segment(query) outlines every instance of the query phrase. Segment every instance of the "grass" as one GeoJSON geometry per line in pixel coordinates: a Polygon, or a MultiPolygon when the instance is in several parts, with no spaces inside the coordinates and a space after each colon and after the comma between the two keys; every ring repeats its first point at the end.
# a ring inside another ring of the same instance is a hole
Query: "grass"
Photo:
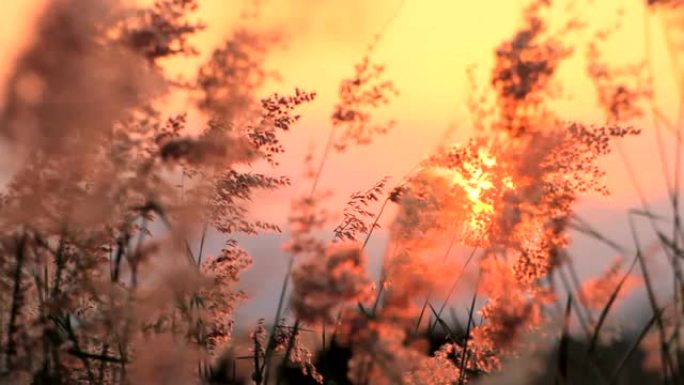
{"type": "MultiPolygon", "coordinates": [[[[683,383],[684,355],[680,334],[684,304],[684,234],[680,217],[681,131],[684,124],[684,99],[673,113],[658,106],[654,78],[661,72],[652,59],[650,22],[655,15],[682,12],[682,4],[663,0],[644,3],[645,65],[620,66],[603,56],[602,43],[619,35],[619,28],[587,25],[571,11],[552,17],[560,5],[538,0],[523,7],[519,29],[494,49],[494,61],[481,99],[468,105],[476,129],[469,140],[439,146],[392,187],[386,178],[350,197],[337,227],[320,184],[322,174],[345,172],[330,169],[330,158],[379,140],[394,122],[377,122],[376,112],[399,96],[394,84],[376,60],[378,45],[403,7],[401,1],[346,80],[342,78],[321,159],[309,158],[310,179],[293,181],[278,175],[277,159],[285,150],[281,137],[296,126],[298,108],[313,101],[317,94],[301,90],[257,98],[272,76],[265,57],[276,44],[270,36],[239,27],[197,69],[196,80],[169,79],[161,64],[165,58],[196,56],[191,37],[205,27],[192,17],[199,0],[159,0],[155,6],[129,9],[115,1],[99,6],[88,0],[51,3],[38,23],[38,32],[6,82],[6,100],[0,115],[1,139],[18,150],[17,169],[0,196],[0,384],[358,384],[464,384],[468,383],[599,384],[683,383]],[[292,183],[306,183],[308,194],[294,201],[289,221],[288,264],[270,323],[234,325],[234,312],[249,296],[236,288],[252,259],[235,238],[281,230],[279,225],[258,220],[248,208],[258,190],[272,191],[292,183]],[[606,193],[600,160],[616,148],[641,204],[626,213],[629,236],[614,240],[575,212],[575,203],[587,192],[606,193]],[[587,76],[594,86],[606,123],[594,126],[555,112],[557,69],[579,48],[586,50],[587,76]],[[592,281],[578,274],[570,248],[570,236],[585,236],[628,259],[592,281]],[[651,118],[661,170],[647,170],[634,165],[620,141],[641,134],[634,124],[651,118]],[[621,330],[615,312],[637,278],[642,282],[649,314],[637,330],[621,330]],[[380,224],[392,220],[378,283],[369,276],[367,246],[380,224]],[[656,211],[639,183],[640,174],[662,171],[667,191],[667,210],[656,211]],[[174,91],[189,97],[188,110],[169,117],[156,106],[174,91]],[[226,240],[225,247],[213,257],[206,242],[207,232],[217,230],[226,240]],[[202,116],[199,130],[188,125],[187,113],[202,116]],[[656,271],[655,262],[666,262],[668,271],[656,271]],[[158,223],[164,226],[158,234],[149,230],[158,223]]],[[[666,46],[674,61],[682,55],[670,36],[666,46]]]]}

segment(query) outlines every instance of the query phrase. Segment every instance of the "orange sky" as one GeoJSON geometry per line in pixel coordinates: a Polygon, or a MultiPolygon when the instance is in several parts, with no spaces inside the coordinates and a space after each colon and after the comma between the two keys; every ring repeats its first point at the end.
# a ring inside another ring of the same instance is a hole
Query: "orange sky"
{"type": "MultiPolygon", "coordinates": [[[[281,172],[293,178],[293,187],[256,197],[255,210],[261,218],[283,224],[288,214],[290,199],[309,190],[309,182],[301,183],[302,161],[312,142],[319,156],[330,128],[329,120],[340,80],[352,74],[354,64],[360,60],[366,46],[398,9],[397,14],[377,48],[375,59],[387,65],[387,77],[394,81],[401,94],[378,118],[394,118],[398,125],[387,135],[379,138],[371,145],[332,155],[321,180],[321,188],[335,190],[330,209],[341,210],[350,192],[366,189],[384,176],[391,175],[395,182],[412,168],[439,143],[446,128],[453,124],[457,131],[456,139],[466,141],[472,133],[465,104],[469,89],[465,70],[474,63],[479,67],[478,80],[486,86],[495,47],[514,33],[519,23],[523,0],[261,0],[263,13],[259,25],[264,28],[285,31],[290,37],[288,49],[273,54],[269,64],[281,72],[282,82],[270,85],[263,95],[276,91],[287,92],[296,87],[318,92],[317,100],[302,110],[302,121],[283,139],[288,152],[281,160],[281,172]]],[[[611,198],[585,197],[579,208],[580,214],[613,239],[629,242],[629,231],[624,217],[625,209],[639,205],[637,197],[619,157],[614,155],[604,161],[611,198]]],[[[609,24],[615,20],[619,5],[625,9],[622,29],[612,45],[605,47],[604,53],[618,62],[640,60],[644,53],[644,0],[594,0],[594,4],[584,7],[583,16],[591,23],[609,24]]],[[[41,5],[51,0],[4,1],[0,8],[0,81],[10,74],[13,60],[30,39],[32,26],[41,5]]],[[[596,96],[590,83],[585,77],[581,51],[560,67],[559,77],[569,98],[557,103],[557,112],[564,118],[601,123],[602,115],[596,107],[596,96]]],[[[653,129],[649,118],[637,123],[645,132],[639,137],[625,140],[625,150],[637,172],[640,183],[650,202],[662,201],[666,196],[653,129]]],[[[210,27],[194,40],[204,54],[219,44],[233,28],[245,3],[258,0],[201,0],[200,16],[210,27]]],[[[270,317],[277,292],[269,283],[277,284],[284,273],[284,258],[256,258],[254,267],[246,276],[248,291],[255,299],[250,306],[262,306],[263,310],[247,309],[245,314],[261,314],[270,317]]],[[[657,98],[665,111],[674,111],[679,101],[672,83],[673,78],[658,17],[651,17],[653,61],[658,78],[657,98]]],[[[612,251],[584,237],[576,236],[571,251],[583,258],[576,259],[580,274],[597,274],[602,265],[613,259],[612,251]]],[[[279,253],[278,246],[282,236],[250,240],[248,249],[255,255],[269,257],[279,253]]],[[[169,64],[174,71],[188,73],[200,59],[169,64]]],[[[372,240],[369,249],[380,256],[383,237],[372,240]]],[[[672,135],[665,135],[668,148],[674,147],[672,135]]],[[[215,249],[220,249],[223,240],[215,239],[215,249]]],[[[5,168],[0,157],[0,172],[5,168]]],[[[177,101],[179,107],[190,103],[177,101]]]]}
{"type": "MultiPolygon", "coordinates": [[[[332,156],[322,179],[322,187],[336,190],[335,205],[341,207],[349,192],[367,188],[386,174],[394,177],[395,181],[407,172],[439,142],[445,129],[452,124],[457,128],[457,138],[467,140],[471,132],[464,102],[469,90],[466,78],[466,68],[477,63],[480,82],[486,82],[492,62],[494,47],[512,35],[519,23],[523,0],[484,0],[467,2],[444,0],[261,0],[261,16],[258,26],[286,32],[290,37],[288,48],[272,55],[269,65],[279,70],[283,77],[282,82],[270,85],[264,94],[274,91],[287,92],[295,86],[318,93],[317,100],[302,110],[303,118],[294,131],[286,136],[285,143],[288,153],[282,160],[282,171],[297,181],[301,173],[303,157],[311,144],[320,152],[329,129],[329,119],[340,79],[349,76],[375,34],[395,15],[376,51],[376,60],[387,65],[387,77],[394,81],[401,95],[377,117],[390,117],[398,121],[394,130],[371,145],[332,156]]],[[[606,48],[606,54],[618,61],[640,60],[644,51],[642,0],[602,0],[580,11],[589,22],[613,23],[619,5],[625,9],[624,26],[613,45],[606,48]]],[[[11,69],[11,60],[27,41],[36,12],[46,0],[23,0],[3,3],[0,15],[0,77],[5,78],[11,69]]],[[[583,71],[582,51],[561,67],[560,78],[570,99],[557,103],[560,115],[567,118],[601,123],[601,114],[595,106],[595,94],[583,71]]],[[[199,17],[210,26],[195,41],[203,53],[209,52],[234,27],[241,9],[254,0],[202,0],[199,17]]],[[[639,122],[645,132],[640,138],[626,140],[625,147],[635,166],[649,172],[639,172],[640,182],[649,197],[656,200],[665,195],[654,139],[649,122],[639,122]]],[[[615,155],[605,161],[609,185],[614,195],[609,199],[589,197],[602,205],[632,206],[637,203],[633,188],[619,159],[615,155]]],[[[654,62],[663,85],[658,90],[658,96],[671,111],[676,104],[675,91],[666,84],[672,79],[658,18],[652,18],[654,62]]],[[[278,193],[278,199],[270,199],[259,207],[272,219],[282,223],[289,206],[282,203],[308,186],[296,185],[278,193]]],[[[195,61],[171,63],[172,70],[187,73],[195,61]]]]}

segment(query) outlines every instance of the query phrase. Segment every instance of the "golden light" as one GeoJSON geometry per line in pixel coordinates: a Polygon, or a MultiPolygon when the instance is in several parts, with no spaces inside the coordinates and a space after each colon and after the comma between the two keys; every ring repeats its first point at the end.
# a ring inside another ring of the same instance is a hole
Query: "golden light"
{"type": "Polygon", "coordinates": [[[451,188],[462,190],[467,201],[463,202],[467,217],[466,223],[468,223],[466,231],[478,234],[486,230],[486,226],[494,212],[493,195],[486,192],[500,193],[505,189],[510,189],[514,187],[512,180],[509,175],[502,178],[495,176],[497,161],[496,157],[490,153],[486,147],[480,147],[477,151],[477,155],[475,159],[465,161],[457,167],[450,167],[436,166],[433,171],[436,176],[446,179],[451,188]]]}

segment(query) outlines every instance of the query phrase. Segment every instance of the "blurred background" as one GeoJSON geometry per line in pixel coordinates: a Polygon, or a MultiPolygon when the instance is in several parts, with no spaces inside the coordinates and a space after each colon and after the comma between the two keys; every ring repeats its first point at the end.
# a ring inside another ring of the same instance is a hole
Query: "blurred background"
{"type": "MultiPolygon", "coordinates": [[[[265,234],[241,240],[254,257],[254,265],[244,277],[243,287],[253,299],[237,313],[238,322],[272,316],[288,262],[280,246],[286,239],[287,202],[307,192],[311,182],[303,177],[305,156],[310,152],[318,159],[328,134],[340,79],[348,78],[378,34],[382,35],[373,52],[374,61],[385,64],[387,76],[401,93],[393,103],[382,109],[376,119],[394,119],[397,125],[370,145],[351,148],[343,154],[332,154],[321,177],[320,188],[335,192],[327,202],[331,211],[340,213],[351,192],[367,189],[383,177],[390,176],[390,186],[409,172],[451,133],[448,140],[465,142],[473,132],[466,103],[473,90],[467,75],[470,68],[478,85],[487,86],[496,47],[519,28],[524,1],[487,0],[463,2],[446,0],[203,0],[197,16],[208,25],[192,42],[200,49],[199,57],[165,62],[166,71],[177,76],[191,77],[192,60],[200,61],[241,23],[286,36],[286,45],[270,54],[267,65],[280,74],[279,80],[270,82],[262,91],[265,97],[275,91],[287,92],[295,87],[318,92],[316,101],[302,108],[302,120],[283,139],[287,152],[281,156],[279,172],[292,178],[292,186],[255,197],[254,215],[283,226],[285,234],[265,234]]],[[[667,192],[651,123],[649,118],[636,122],[643,134],[622,141],[627,163],[617,152],[602,161],[611,196],[584,195],[578,205],[578,215],[611,239],[630,247],[628,210],[640,206],[639,194],[628,172],[628,165],[636,169],[638,187],[655,212],[668,212],[667,192]]],[[[623,27],[603,46],[605,55],[617,64],[640,62],[649,50],[653,66],[657,69],[656,98],[664,111],[676,111],[678,97],[665,40],[666,27],[657,16],[649,16],[642,0],[603,0],[569,10],[588,22],[590,28],[604,28],[619,22],[623,27]]],[[[11,72],[14,60],[32,39],[36,18],[48,0],[5,1],[0,7],[0,80],[4,81],[11,72]]],[[[561,117],[602,124],[605,118],[596,105],[597,96],[585,72],[584,52],[577,52],[561,66],[558,78],[564,93],[554,106],[561,117]]],[[[597,276],[615,257],[614,251],[584,235],[575,232],[570,252],[581,277],[597,276]]],[[[642,290],[622,304],[617,316],[626,324],[643,325],[640,309],[647,305],[642,290]]],[[[376,271],[388,234],[381,229],[372,239],[368,249],[376,271]]],[[[14,168],[0,147],[0,183],[5,183],[14,168]]],[[[167,102],[169,114],[192,104],[180,97],[171,97],[167,102]]],[[[225,241],[215,233],[210,233],[208,253],[217,253],[225,241]]],[[[644,235],[644,244],[656,238],[645,221],[637,226],[644,235]]],[[[655,258],[653,275],[670,268],[663,259],[662,264],[655,258]]],[[[190,124],[203,125],[203,116],[190,113],[190,124]]],[[[386,229],[392,218],[391,211],[379,224],[386,229]]],[[[666,137],[667,149],[674,140],[672,135],[666,137]]],[[[666,151],[665,158],[672,163],[673,153],[666,151]]]]}

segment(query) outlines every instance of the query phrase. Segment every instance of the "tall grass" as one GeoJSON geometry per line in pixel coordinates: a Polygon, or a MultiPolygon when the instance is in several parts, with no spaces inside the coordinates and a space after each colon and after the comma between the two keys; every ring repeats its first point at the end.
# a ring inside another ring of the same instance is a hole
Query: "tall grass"
{"type": "Polygon", "coordinates": [[[278,157],[286,150],[281,137],[297,127],[297,109],[315,99],[315,92],[300,90],[257,98],[274,71],[265,65],[269,52],[282,44],[282,37],[257,32],[245,19],[188,79],[171,79],[162,67],[163,59],[197,55],[191,37],[206,27],[193,17],[200,0],[159,0],[149,7],[135,8],[120,1],[60,0],[48,4],[39,22],[37,38],[18,61],[5,87],[0,133],[20,165],[0,197],[0,382],[10,384],[393,384],[542,383],[569,384],[684,383],[681,332],[684,293],[682,266],[684,235],[680,216],[681,132],[684,125],[684,22],[682,1],[649,1],[644,4],[644,64],[617,66],[603,56],[602,44],[618,35],[619,26],[586,25],[576,2],[533,1],[523,8],[519,30],[497,46],[487,84],[471,91],[472,138],[438,147],[398,183],[385,178],[352,194],[342,212],[342,223],[335,223],[319,181],[329,170],[330,158],[381,139],[395,122],[378,120],[375,112],[399,96],[395,86],[375,59],[375,50],[405,4],[401,2],[339,88],[338,101],[331,109],[329,134],[320,159],[307,158],[308,194],[292,201],[285,246],[289,259],[271,319],[251,325],[235,324],[234,310],[250,296],[236,287],[253,258],[238,242],[240,235],[282,231],[278,225],[260,220],[246,207],[258,190],[276,190],[292,183],[278,172],[278,157]],[[616,147],[642,205],[628,212],[629,237],[613,240],[575,212],[575,203],[587,191],[608,195],[599,161],[616,147]],[[606,123],[597,126],[561,116],[552,103],[564,95],[556,88],[558,67],[578,52],[586,52],[586,75],[592,82],[606,123]],[[652,122],[642,130],[654,130],[668,197],[667,212],[655,212],[638,181],[640,173],[654,171],[635,168],[619,141],[642,133],[634,124],[646,118],[652,122]],[[678,109],[673,114],[657,105],[655,80],[661,71],[652,61],[652,20],[661,17],[679,91],[678,109]],[[599,277],[588,280],[578,274],[569,248],[571,230],[622,255],[599,277]],[[615,309],[628,291],[644,290],[649,312],[635,332],[614,333],[615,309]],[[368,243],[388,214],[393,212],[378,282],[368,273],[368,243]],[[171,117],[162,112],[169,94],[184,93],[193,105],[171,117]],[[206,256],[207,233],[221,232],[226,244],[217,256],[206,256]],[[201,115],[201,129],[190,128],[188,114],[201,115]],[[670,266],[666,276],[653,270],[659,258],[670,266]],[[674,160],[666,157],[669,139],[674,160]],[[549,16],[563,7],[561,19],[549,16]]]}

